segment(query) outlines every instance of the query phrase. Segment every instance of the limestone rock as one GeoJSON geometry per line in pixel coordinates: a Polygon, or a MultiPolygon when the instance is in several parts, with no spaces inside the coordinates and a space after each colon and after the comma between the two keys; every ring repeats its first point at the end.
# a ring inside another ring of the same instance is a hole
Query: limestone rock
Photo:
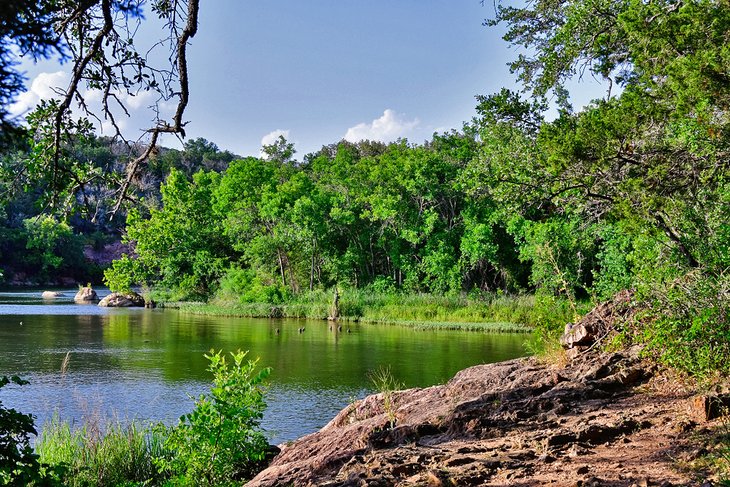
{"type": "Polygon", "coordinates": [[[61,292],[55,291],[43,291],[41,295],[42,299],[53,299],[64,296],[61,292]]]}
{"type": "Polygon", "coordinates": [[[78,303],[94,303],[99,301],[97,293],[90,287],[81,287],[77,293],[74,298],[74,301],[78,303]]]}
{"type": "Polygon", "coordinates": [[[145,307],[145,302],[144,298],[135,292],[127,293],[120,293],[116,292],[108,295],[101,300],[98,305],[101,307],[145,307]]]}

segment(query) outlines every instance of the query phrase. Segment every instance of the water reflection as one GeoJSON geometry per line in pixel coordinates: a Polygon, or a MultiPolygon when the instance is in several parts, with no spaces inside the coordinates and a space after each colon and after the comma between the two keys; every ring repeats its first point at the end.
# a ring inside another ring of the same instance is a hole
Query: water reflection
{"type": "Polygon", "coordinates": [[[191,408],[190,396],[196,396],[208,388],[207,361],[202,355],[210,349],[250,350],[250,357],[260,357],[260,364],[273,368],[264,423],[274,442],[286,441],[316,430],[328,422],[341,408],[369,391],[368,372],[388,365],[397,379],[408,387],[423,387],[446,381],[458,370],[471,365],[508,359],[524,354],[523,336],[441,331],[419,331],[399,326],[350,324],[351,332],[331,330],[326,322],[289,320],[260,320],[197,316],[169,310],[113,310],[72,304],[72,298],[49,306],[24,293],[0,293],[0,374],[18,374],[32,381],[30,386],[5,388],[0,391],[2,402],[36,415],[41,423],[56,410],[64,418],[78,421],[85,416],[101,414],[129,419],[173,421],[191,408]],[[59,371],[67,351],[70,355],[69,371],[64,375],[59,371]]]}

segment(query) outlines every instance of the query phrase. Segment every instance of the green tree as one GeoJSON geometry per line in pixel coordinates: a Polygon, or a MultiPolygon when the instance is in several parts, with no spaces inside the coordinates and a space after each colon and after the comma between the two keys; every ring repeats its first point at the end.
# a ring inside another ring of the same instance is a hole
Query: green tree
{"type": "Polygon", "coordinates": [[[60,271],[78,272],[83,265],[82,245],[78,237],[74,235],[72,229],[67,223],[58,221],[50,216],[40,216],[28,219],[23,222],[26,235],[26,249],[30,251],[24,261],[26,265],[37,270],[41,281],[47,280],[51,275],[60,271]]]}
{"type": "Polygon", "coordinates": [[[20,0],[3,9],[0,18],[0,118],[3,132],[7,130],[7,106],[22,88],[23,78],[16,67],[20,56],[29,56],[35,59],[56,56],[70,65],[70,81],[58,100],[44,103],[33,115],[32,150],[27,166],[38,175],[46,174],[51,184],[44,187],[53,206],[62,201],[65,195],[78,192],[90,176],[84,171],[79,172],[76,162],[64,156],[80,125],[89,123],[85,118],[70,124],[69,113],[73,102],[78,102],[79,109],[89,118],[110,123],[115,137],[127,142],[122,133],[120,117],[128,114],[128,108],[119,93],[138,94],[143,91],[151,91],[159,95],[149,131],[150,139],[142,153],[126,160],[126,178],[119,181],[118,194],[113,212],[118,211],[141,167],[157,149],[160,134],[170,133],[185,136],[183,115],[189,100],[189,89],[187,63],[187,44],[197,32],[199,0],[117,0],[97,0],[82,2],[59,0],[44,2],[20,0]],[[156,25],[161,28],[161,39],[150,48],[137,48],[135,38],[139,25],[145,18],[144,8],[148,5],[158,21],[156,25]],[[101,95],[101,108],[99,114],[90,110],[90,104],[86,103],[87,89],[97,90],[101,95]],[[169,120],[161,118],[160,104],[173,102],[177,106],[169,120]],[[160,46],[170,46],[167,55],[157,56],[160,46]],[[161,65],[153,61],[164,60],[161,65]]]}
{"type": "Polygon", "coordinates": [[[661,231],[678,258],[677,263],[688,268],[705,267],[719,273],[728,263],[716,260],[718,240],[723,238],[722,219],[714,216],[715,202],[722,208],[727,166],[726,161],[730,88],[723,70],[729,58],[724,40],[730,27],[730,12],[722,2],[703,0],[681,2],[658,0],[647,2],[586,1],[538,2],[524,8],[500,6],[494,23],[507,24],[506,41],[529,48],[531,54],[518,57],[511,66],[537,97],[552,89],[562,93],[565,82],[585,68],[622,86],[621,94],[597,102],[577,115],[564,110],[556,121],[541,125],[537,142],[544,156],[536,159],[535,177],[551,188],[550,199],[554,205],[575,207],[591,218],[630,219],[661,231]]]}
{"type": "MultiPolygon", "coordinates": [[[[34,418],[30,415],[21,413],[14,409],[5,408],[0,401],[0,485],[17,486],[33,485],[42,486],[49,486],[62,485],[58,477],[62,470],[62,466],[51,467],[40,463],[30,443],[30,437],[37,434],[34,424],[34,418]]],[[[0,375],[0,390],[9,384],[26,385],[29,383],[16,376],[10,377],[0,375]]]]}
{"type": "Polygon", "coordinates": [[[17,53],[19,52],[36,60],[49,57],[56,53],[63,55],[62,43],[53,30],[53,17],[55,4],[51,2],[39,2],[35,0],[19,0],[5,4],[0,11],[0,134],[4,134],[15,125],[9,119],[8,106],[14,102],[16,95],[23,91],[24,85],[24,77],[17,67],[17,53]]]}
{"type": "Polygon", "coordinates": [[[151,210],[149,218],[143,218],[139,211],[130,211],[128,218],[126,239],[134,245],[134,256],[126,255],[105,272],[105,280],[112,289],[123,290],[135,284],[157,283],[162,288],[173,292],[179,298],[205,298],[214,292],[234,253],[229,239],[224,232],[221,219],[214,209],[211,201],[221,178],[217,173],[200,171],[189,181],[180,171],[172,170],[167,181],[161,188],[163,208],[151,210]]]}

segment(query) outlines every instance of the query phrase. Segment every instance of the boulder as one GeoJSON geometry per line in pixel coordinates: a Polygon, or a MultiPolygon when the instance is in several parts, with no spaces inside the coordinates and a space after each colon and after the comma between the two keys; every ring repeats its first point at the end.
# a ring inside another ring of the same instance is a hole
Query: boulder
{"type": "Polygon", "coordinates": [[[42,299],[53,299],[64,296],[63,295],[63,293],[56,291],[43,291],[41,295],[42,299]]]}
{"type": "Polygon", "coordinates": [[[576,345],[580,346],[589,345],[596,339],[594,332],[585,325],[581,323],[577,323],[575,324],[567,324],[566,327],[565,332],[560,338],[560,343],[566,348],[571,348],[576,345]]]}
{"type": "Polygon", "coordinates": [[[624,290],[615,295],[612,300],[598,305],[581,319],[577,322],[566,324],[564,332],[560,339],[561,346],[568,351],[569,358],[573,359],[596,342],[601,340],[614,331],[617,324],[629,320],[635,313],[637,309],[633,302],[633,291],[624,290]]]}
{"type": "MultiPolygon", "coordinates": [[[[444,385],[390,392],[381,392],[353,402],[319,431],[279,446],[282,450],[267,467],[248,483],[247,487],[276,487],[284,485],[341,487],[345,486],[472,485],[548,485],[541,472],[554,471],[555,485],[583,485],[584,471],[571,476],[565,470],[588,464],[594,457],[582,461],[580,457],[570,460],[569,451],[581,451],[583,456],[593,455],[596,448],[603,448],[612,459],[617,457],[612,445],[623,436],[637,435],[651,427],[650,419],[661,425],[663,418],[675,417],[675,410],[666,408],[665,399],[657,397],[655,406],[650,406],[647,399],[633,398],[633,386],[651,378],[651,370],[640,376],[632,374],[630,385],[624,371],[646,366],[637,353],[630,351],[610,354],[599,351],[582,355],[561,369],[532,358],[471,367],[458,373],[444,385]],[[606,393],[605,386],[619,383],[623,387],[606,393]],[[657,411],[662,411],[662,419],[657,419],[657,411]]],[[[642,460],[642,469],[654,459],[637,441],[636,457],[642,460]]],[[[606,472],[589,466],[589,474],[606,472]]]]}
{"type": "Polygon", "coordinates": [[[78,303],[94,303],[99,301],[97,293],[90,287],[81,287],[75,296],[74,301],[78,303]]]}
{"type": "Polygon", "coordinates": [[[145,301],[143,297],[135,292],[127,293],[120,293],[116,292],[108,295],[101,300],[98,305],[101,307],[145,307],[145,301]]]}

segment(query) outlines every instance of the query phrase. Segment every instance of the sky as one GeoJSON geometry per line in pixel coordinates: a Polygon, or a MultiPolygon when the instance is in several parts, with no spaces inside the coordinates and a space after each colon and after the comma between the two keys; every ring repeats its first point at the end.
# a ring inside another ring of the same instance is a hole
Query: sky
{"type": "MultiPolygon", "coordinates": [[[[365,139],[389,141],[402,137],[419,144],[435,133],[459,128],[475,115],[475,95],[495,93],[502,87],[520,89],[506,64],[520,53],[502,40],[503,30],[482,25],[485,18],[494,17],[494,3],[470,0],[202,0],[198,32],[189,46],[190,102],[185,114],[188,138],[202,137],[241,156],[258,155],[262,144],[271,143],[281,134],[296,145],[297,158],[343,139],[354,141],[365,139]]],[[[54,61],[22,65],[28,79],[28,92],[21,95],[13,110],[22,114],[41,98],[51,96],[53,84],[62,86],[68,81],[68,65],[59,65],[54,61]]],[[[150,115],[145,97],[127,99],[133,107],[131,118],[123,123],[133,139],[150,115]]],[[[591,78],[573,86],[574,102],[577,107],[603,95],[605,89],[591,78]]],[[[165,146],[180,146],[175,140],[165,140],[165,146]]],[[[152,37],[154,33],[148,28],[139,35],[152,37]]]]}

